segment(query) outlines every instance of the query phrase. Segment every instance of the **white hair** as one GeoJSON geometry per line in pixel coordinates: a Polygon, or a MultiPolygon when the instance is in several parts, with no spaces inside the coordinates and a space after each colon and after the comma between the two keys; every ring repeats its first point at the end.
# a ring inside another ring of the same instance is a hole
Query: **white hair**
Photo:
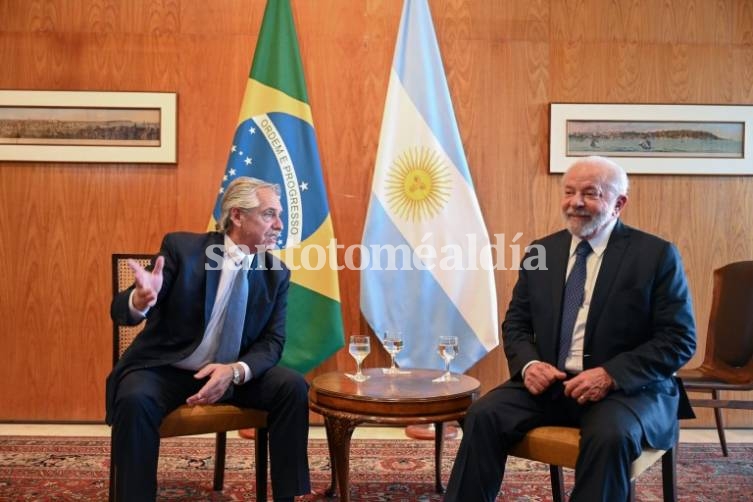
{"type": "Polygon", "coordinates": [[[568,167],[564,174],[566,175],[572,168],[581,165],[594,165],[600,168],[604,174],[600,181],[605,187],[610,189],[617,195],[627,195],[629,188],[629,180],[626,172],[621,166],[609,158],[601,156],[587,156],[577,160],[568,167]]]}
{"type": "Polygon", "coordinates": [[[258,196],[259,189],[273,189],[278,196],[280,195],[280,189],[279,185],[271,183],[251,177],[239,177],[232,181],[228,186],[222,200],[221,207],[221,214],[216,224],[216,230],[225,234],[232,226],[231,215],[231,209],[235,207],[241,209],[248,210],[259,206],[260,202],[258,196]]]}

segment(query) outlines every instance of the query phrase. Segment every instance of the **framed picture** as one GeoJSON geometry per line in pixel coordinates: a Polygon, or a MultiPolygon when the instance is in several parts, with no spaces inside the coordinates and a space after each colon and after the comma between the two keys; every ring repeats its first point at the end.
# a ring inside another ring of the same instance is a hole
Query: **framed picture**
{"type": "Polygon", "coordinates": [[[177,159],[176,121],[177,98],[176,93],[0,90],[0,161],[123,163],[175,163],[177,159]]]}
{"type": "Polygon", "coordinates": [[[753,175],[753,128],[753,106],[709,105],[601,104],[552,103],[550,117],[550,173],[561,173],[580,156],[599,155],[613,158],[630,173],[655,174],[753,175]]]}

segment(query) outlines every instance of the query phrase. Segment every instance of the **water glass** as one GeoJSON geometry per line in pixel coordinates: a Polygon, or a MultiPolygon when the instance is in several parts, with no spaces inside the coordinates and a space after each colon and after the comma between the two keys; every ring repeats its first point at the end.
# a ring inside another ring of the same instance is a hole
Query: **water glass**
{"type": "Polygon", "coordinates": [[[389,374],[393,375],[400,374],[400,370],[396,367],[395,360],[396,356],[403,349],[403,339],[401,331],[392,329],[384,331],[383,344],[384,347],[390,355],[391,359],[391,365],[389,369],[385,370],[385,374],[389,374]]]}
{"type": "Polygon", "coordinates": [[[458,339],[457,336],[440,336],[438,344],[438,353],[445,363],[445,373],[432,381],[439,382],[457,381],[460,379],[453,377],[450,371],[450,362],[457,356],[459,349],[458,339]]]}
{"type": "Polygon", "coordinates": [[[350,377],[354,380],[360,382],[366,381],[369,377],[363,374],[361,366],[363,360],[367,357],[370,352],[370,338],[366,335],[351,335],[349,341],[349,354],[355,359],[357,366],[356,374],[350,377]]]}

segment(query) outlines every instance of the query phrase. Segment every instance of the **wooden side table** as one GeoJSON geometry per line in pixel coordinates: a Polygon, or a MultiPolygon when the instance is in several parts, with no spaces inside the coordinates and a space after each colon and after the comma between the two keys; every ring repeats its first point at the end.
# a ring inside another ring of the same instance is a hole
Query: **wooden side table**
{"type": "Polygon", "coordinates": [[[316,377],[311,384],[309,395],[310,409],[323,415],[326,427],[332,473],[332,479],[326,495],[333,496],[339,482],[339,497],[342,502],[349,502],[349,458],[351,437],[356,426],[362,423],[403,425],[434,423],[436,428],[435,441],[435,475],[437,493],[443,493],[444,489],[441,482],[441,460],[443,436],[443,423],[462,418],[470,405],[479,395],[480,381],[466,375],[455,375],[459,381],[449,382],[432,382],[442,371],[418,369],[410,369],[408,374],[386,375],[380,367],[363,370],[370,378],[364,382],[355,382],[342,372],[331,372],[316,377]]]}

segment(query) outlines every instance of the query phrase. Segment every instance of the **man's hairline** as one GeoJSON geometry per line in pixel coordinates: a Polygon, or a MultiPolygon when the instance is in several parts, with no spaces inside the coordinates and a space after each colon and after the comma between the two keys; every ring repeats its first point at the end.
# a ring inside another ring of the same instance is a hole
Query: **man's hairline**
{"type": "Polygon", "coordinates": [[[627,197],[627,189],[623,191],[619,187],[620,183],[619,182],[620,174],[613,169],[611,165],[603,162],[590,161],[581,161],[573,164],[566,170],[561,179],[560,186],[565,189],[566,185],[566,178],[572,169],[580,165],[591,165],[600,167],[600,171],[606,176],[601,176],[597,182],[598,186],[605,192],[609,192],[615,196],[615,198],[622,196],[627,197]]]}

